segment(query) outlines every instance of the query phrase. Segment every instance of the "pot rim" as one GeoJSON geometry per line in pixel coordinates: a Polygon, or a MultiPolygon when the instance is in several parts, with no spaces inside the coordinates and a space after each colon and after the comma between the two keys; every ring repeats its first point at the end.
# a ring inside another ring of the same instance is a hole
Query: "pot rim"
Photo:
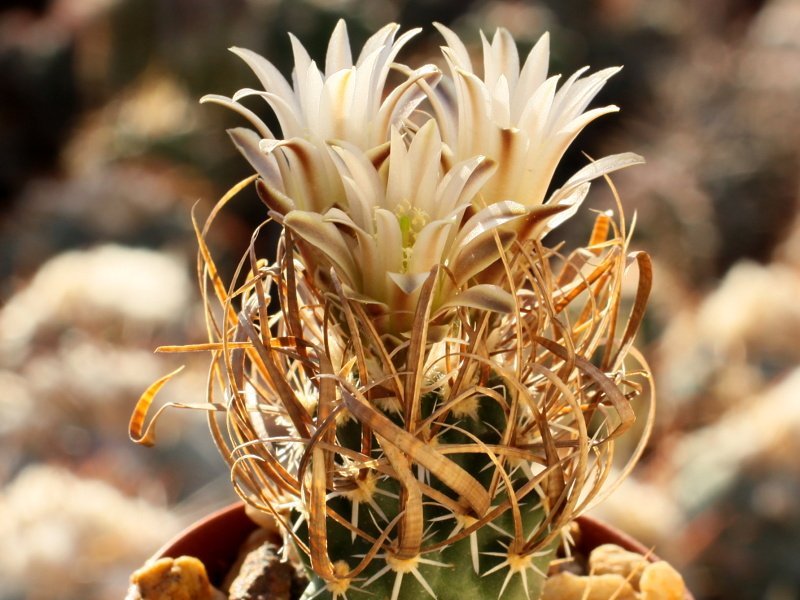
{"type": "MultiPolygon", "coordinates": [[[[223,580],[229,568],[236,560],[240,547],[251,533],[259,527],[246,513],[244,502],[240,501],[214,511],[192,524],[172,538],[153,554],[152,559],[168,557],[175,558],[181,555],[195,556],[205,564],[210,580],[217,584],[223,580]]],[[[588,550],[604,543],[616,544],[628,550],[642,554],[651,562],[661,560],[652,550],[625,532],[599,519],[583,514],[575,519],[582,531],[576,547],[579,551],[588,554],[588,550]]],[[[685,600],[694,600],[693,595],[687,589],[685,600]]]]}

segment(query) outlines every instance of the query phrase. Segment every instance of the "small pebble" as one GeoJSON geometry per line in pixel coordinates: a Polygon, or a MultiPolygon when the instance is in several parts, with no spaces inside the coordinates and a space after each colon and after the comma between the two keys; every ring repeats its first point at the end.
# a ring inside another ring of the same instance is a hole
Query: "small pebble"
{"type": "Polygon", "coordinates": [[[131,575],[131,586],[125,600],[216,600],[220,599],[220,593],[211,586],[203,563],[194,557],[182,556],[176,559],[170,558],[162,558],[145,565],[131,575]]]}
{"type": "Polygon", "coordinates": [[[247,553],[236,576],[231,583],[229,589],[229,600],[292,600],[297,592],[299,574],[297,568],[289,562],[282,562],[278,553],[279,547],[270,541],[266,541],[256,548],[247,553]]]}
{"type": "Polygon", "coordinates": [[[642,574],[640,581],[641,596],[642,600],[683,600],[686,591],[685,584],[681,575],[670,565],[664,561],[658,561],[647,566],[642,574]]]}
{"type": "Polygon", "coordinates": [[[622,576],[613,574],[586,576],[578,576],[568,572],[562,572],[547,579],[543,589],[542,600],[608,600],[612,598],[616,600],[637,600],[637,595],[628,581],[622,576]]]}
{"type": "Polygon", "coordinates": [[[617,574],[628,580],[635,589],[639,589],[640,578],[646,567],[650,564],[648,560],[640,554],[628,551],[616,544],[604,544],[594,549],[591,553],[589,560],[589,566],[590,572],[598,575],[605,574],[617,574]]]}

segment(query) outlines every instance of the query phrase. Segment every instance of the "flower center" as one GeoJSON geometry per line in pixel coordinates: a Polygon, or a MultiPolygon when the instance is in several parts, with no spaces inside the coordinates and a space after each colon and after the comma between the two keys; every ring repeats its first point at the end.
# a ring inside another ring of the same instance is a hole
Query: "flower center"
{"type": "Polygon", "coordinates": [[[403,251],[403,257],[402,272],[405,273],[408,271],[409,262],[415,242],[419,233],[428,223],[430,218],[427,212],[415,206],[411,206],[409,202],[405,201],[396,206],[395,212],[401,231],[403,251]]]}

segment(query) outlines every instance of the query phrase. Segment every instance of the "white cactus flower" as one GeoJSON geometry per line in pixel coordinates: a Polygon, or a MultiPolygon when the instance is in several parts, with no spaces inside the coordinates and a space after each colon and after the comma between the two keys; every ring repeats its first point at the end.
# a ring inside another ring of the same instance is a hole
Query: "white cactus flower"
{"type": "Polygon", "coordinates": [[[233,47],[232,52],[244,60],[257,76],[263,89],[241,89],[231,98],[213,94],[204,96],[201,101],[217,103],[237,111],[250,121],[255,130],[237,128],[229,132],[236,146],[262,178],[262,194],[273,209],[283,214],[295,208],[322,212],[332,206],[346,208],[343,189],[325,142],[330,139],[343,140],[366,152],[388,141],[390,127],[410,114],[425,96],[415,81],[424,79],[434,86],[441,74],[434,66],[428,65],[409,73],[407,78],[384,97],[385,84],[396,55],[420,29],[409,31],[396,38],[400,25],[388,24],[368,39],[354,64],[345,22],[340,20],[333,32],[327,50],[324,72],[320,70],[299,41],[290,34],[295,62],[291,86],[272,63],[252,51],[233,47]],[[258,115],[239,101],[251,96],[261,96],[274,112],[282,129],[277,137],[258,115]]]}
{"type": "MultiPolygon", "coordinates": [[[[456,103],[451,107],[433,96],[434,111],[441,123],[445,143],[452,148],[457,161],[480,152],[497,162],[497,172],[481,191],[486,204],[510,198],[529,207],[542,204],[557,166],[564,153],[583,128],[599,116],[619,110],[617,106],[610,105],[584,111],[609,78],[619,71],[618,67],[608,68],[584,77],[587,68],[580,69],[557,89],[559,76],[547,77],[549,62],[549,34],[542,35],[521,66],[516,45],[508,30],[498,29],[490,42],[481,34],[483,46],[483,79],[476,75],[468,51],[457,35],[445,26],[436,24],[447,44],[442,49],[451,71],[456,103]]],[[[622,166],[615,161],[605,161],[605,173],[630,164],[631,155],[625,155],[622,166]]],[[[571,203],[577,205],[584,194],[572,195],[571,203]]],[[[562,190],[559,199],[571,195],[562,190]]]]}
{"type": "MultiPolygon", "coordinates": [[[[446,168],[443,147],[436,120],[429,120],[410,140],[397,128],[392,128],[389,152],[385,160],[376,165],[354,145],[343,142],[331,142],[331,149],[347,197],[348,213],[335,206],[322,214],[311,211],[292,211],[284,218],[284,225],[307,244],[307,250],[324,255],[322,267],[333,266],[350,296],[370,304],[380,331],[402,335],[410,328],[422,285],[436,266],[446,267],[448,274],[442,273],[433,298],[433,310],[459,305],[477,306],[494,310],[509,310],[513,303],[510,294],[496,286],[470,284],[475,276],[498,257],[495,230],[529,215],[525,207],[513,201],[502,201],[478,210],[474,206],[475,195],[495,170],[495,163],[479,155],[446,168]]],[[[510,235],[504,232],[498,239],[508,242],[510,235]]]]}
{"type": "Polygon", "coordinates": [[[443,50],[453,76],[443,85],[455,90],[455,104],[448,106],[436,89],[444,75],[431,64],[414,70],[393,60],[417,29],[398,36],[398,25],[388,25],[368,39],[354,64],[344,21],[339,21],[329,43],[323,73],[296,38],[292,37],[295,65],[291,85],[269,61],[248,50],[233,49],[255,72],[264,90],[242,89],[231,98],[211,94],[203,99],[234,109],[248,119],[255,129],[236,128],[230,132],[236,146],[259,173],[258,192],[298,245],[304,263],[322,294],[336,294],[328,272],[333,267],[347,295],[367,306],[380,332],[397,336],[409,334],[424,282],[433,270],[440,272],[431,296],[432,321],[447,324],[443,313],[458,305],[508,312],[515,305],[499,259],[501,252],[512,244],[539,237],[575,212],[588,191],[592,179],[642,160],[630,154],[607,157],[588,165],[544,201],[556,164],[583,126],[602,114],[618,110],[614,105],[583,112],[615,69],[607,69],[582,79],[580,70],[556,91],[556,77],[546,78],[549,55],[547,35],[540,39],[521,68],[512,36],[501,28],[490,43],[484,38],[484,79],[475,76],[466,47],[451,30],[438,25],[448,44],[443,50]],[[270,106],[280,123],[281,135],[277,137],[256,114],[239,102],[248,96],[261,96],[270,106]],[[387,76],[394,67],[405,79],[387,89],[387,76]]]}

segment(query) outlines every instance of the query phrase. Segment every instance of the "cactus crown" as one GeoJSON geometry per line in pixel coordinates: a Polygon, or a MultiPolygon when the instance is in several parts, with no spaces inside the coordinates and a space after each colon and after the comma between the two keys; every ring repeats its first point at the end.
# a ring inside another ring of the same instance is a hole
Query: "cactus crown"
{"type": "MultiPolygon", "coordinates": [[[[236,49],[255,71],[266,91],[206,98],[242,112],[256,128],[231,132],[235,144],[259,172],[223,197],[219,209],[253,179],[273,218],[284,225],[275,262],[260,261],[254,249],[258,228],[233,284],[222,282],[205,241],[217,209],[197,235],[212,364],[209,379],[208,420],[215,441],[229,464],[236,492],[251,506],[274,516],[314,573],[305,597],[392,598],[534,597],[567,524],[614,486],[609,484],[614,441],[634,424],[633,404],[649,383],[649,370],[632,346],[650,289],[651,263],[645,253],[629,253],[626,225],[608,213],[598,215],[587,246],[568,252],[546,245],[541,237],[577,208],[594,178],[640,161],[634,154],[610,156],[589,164],[543,202],[557,160],[584,124],[615,107],[583,111],[613,70],[570,78],[557,92],[554,78],[546,79],[547,36],[535,46],[521,70],[511,36],[502,30],[484,45],[484,79],[472,74],[468,53],[452,32],[442,27],[452,79],[430,65],[414,70],[391,62],[411,33],[394,40],[397,26],[388,26],[370,39],[354,65],[344,25],[334,31],[323,74],[293,39],[296,63],[293,88],[264,58],[236,49]],[[283,136],[277,140],[257,116],[237,101],[258,92],[279,115],[283,136]],[[391,66],[408,78],[385,96],[364,85],[382,84],[391,66]],[[622,278],[635,266],[639,282],[631,302],[622,303],[622,278]],[[331,120],[309,129],[326,109],[331,120]]],[[[144,394],[132,419],[132,437],[152,442],[150,428],[142,435],[144,414],[167,376],[144,394]]],[[[647,426],[628,463],[635,463],[646,437],[647,426]]]]}

